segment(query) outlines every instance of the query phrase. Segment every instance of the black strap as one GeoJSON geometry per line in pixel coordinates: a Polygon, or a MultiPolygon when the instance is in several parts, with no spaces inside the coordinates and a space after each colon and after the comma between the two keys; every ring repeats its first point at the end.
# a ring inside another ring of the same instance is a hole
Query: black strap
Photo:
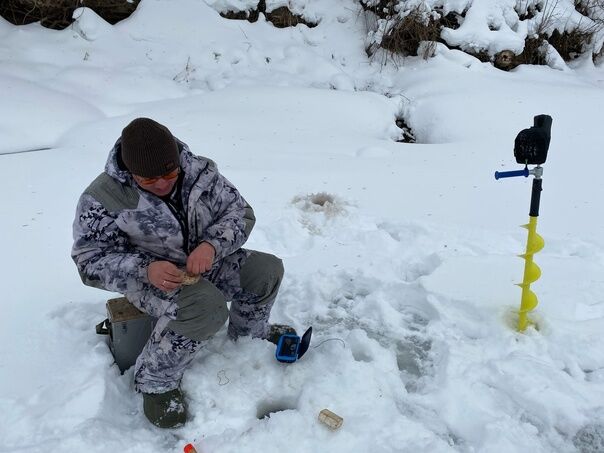
{"type": "Polygon", "coordinates": [[[100,323],[96,325],[96,333],[100,335],[108,335],[109,333],[110,323],[108,319],[105,319],[100,323]]]}

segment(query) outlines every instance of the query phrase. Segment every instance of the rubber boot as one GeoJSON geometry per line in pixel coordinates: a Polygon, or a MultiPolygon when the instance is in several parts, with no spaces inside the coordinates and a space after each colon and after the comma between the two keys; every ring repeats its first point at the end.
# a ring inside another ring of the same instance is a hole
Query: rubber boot
{"type": "Polygon", "coordinates": [[[147,418],[151,423],[160,428],[175,428],[184,425],[187,420],[187,413],[184,396],[179,388],[167,392],[157,394],[147,393],[143,393],[143,402],[144,412],[147,418]]]}
{"type": "Polygon", "coordinates": [[[297,335],[296,330],[292,327],[287,325],[281,324],[270,324],[268,329],[268,333],[266,339],[266,340],[277,345],[279,340],[282,335],[288,334],[293,335],[297,335]]]}

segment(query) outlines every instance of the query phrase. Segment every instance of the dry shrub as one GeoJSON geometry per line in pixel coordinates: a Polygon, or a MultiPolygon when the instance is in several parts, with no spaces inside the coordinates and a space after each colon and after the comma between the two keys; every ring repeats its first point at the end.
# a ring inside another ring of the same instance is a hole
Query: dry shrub
{"type": "Polygon", "coordinates": [[[585,21],[581,20],[579,22],[573,30],[560,32],[557,28],[552,31],[554,22],[561,20],[556,10],[559,0],[545,0],[542,10],[543,14],[535,32],[541,40],[546,40],[557,51],[564,61],[570,61],[584,52],[592,41],[594,35],[601,29],[604,24],[599,23],[598,12],[602,10],[601,5],[604,5],[604,0],[575,0],[575,9],[585,17],[585,21]]]}
{"type": "MultiPolygon", "coordinates": [[[[587,31],[592,33],[592,43],[594,38],[594,37],[600,35],[604,28],[604,0],[575,0],[575,8],[582,14],[592,20],[592,26],[587,27],[587,31]]],[[[593,49],[593,59],[595,63],[601,61],[604,56],[604,46],[593,49]]]]}
{"type": "Polygon", "coordinates": [[[378,17],[382,19],[388,19],[392,17],[396,14],[396,9],[397,1],[393,0],[360,0],[360,3],[364,11],[369,11],[373,13],[378,17]]]}
{"type": "Polygon", "coordinates": [[[420,56],[426,59],[433,56],[437,42],[444,43],[440,36],[443,27],[454,29],[460,28],[460,21],[466,13],[449,12],[445,15],[442,7],[435,7],[431,10],[424,3],[407,10],[402,10],[403,4],[400,0],[359,0],[365,13],[366,25],[372,36],[366,48],[367,55],[372,58],[380,47],[385,50],[385,60],[392,56],[394,62],[397,55],[408,56],[420,56]]]}
{"type": "Polygon", "coordinates": [[[578,28],[570,32],[566,31],[562,33],[556,30],[547,38],[548,42],[555,48],[562,58],[566,61],[572,60],[581,54],[591,41],[593,36],[593,32],[579,29],[578,28]]]}
{"type": "Polygon", "coordinates": [[[526,11],[521,12],[517,10],[519,20],[522,21],[529,20],[534,18],[539,9],[531,5],[531,6],[528,7],[526,11]]]}
{"type": "MultiPolygon", "coordinates": [[[[366,50],[368,56],[373,57],[379,48],[386,49],[384,61],[397,55],[415,56],[419,53],[425,58],[432,56],[430,52],[422,53],[427,47],[420,43],[439,42],[451,49],[457,49],[475,57],[482,62],[492,62],[498,69],[509,70],[521,64],[546,65],[546,44],[549,43],[565,61],[571,60],[589,49],[594,39],[604,28],[604,0],[575,0],[577,10],[585,16],[585,21],[580,21],[574,30],[565,32],[555,31],[555,25],[561,22],[559,0],[545,0],[536,3],[522,2],[516,4],[516,11],[520,21],[526,21],[536,18],[537,22],[530,23],[534,26],[533,34],[525,40],[525,48],[521,54],[517,55],[508,50],[492,55],[485,49],[472,49],[467,46],[454,47],[441,40],[440,35],[443,28],[457,29],[465,16],[465,11],[461,13],[450,12],[445,14],[441,7],[430,8],[427,4],[423,3],[404,14],[407,2],[403,0],[359,0],[366,14],[369,41],[366,50]]],[[[593,58],[599,62],[604,56],[604,50],[592,49],[599,53],[593,58]]],[[[495,26],[489,25],[490,30],[497,30],[495,26]]]]}
{"type": "Polygon", "coordinates": [[[392,53],[407,56],[417,56],[420,43],[424,41],[429,42],[435,42],[440,39],[440,23],[431,17],[427,19],[420,13],[414,10],[403,18],[397,17],[391,20],[395,21],[383,37],[381,43],[381,47],[392,53]]]}
{"type": "Polygon", "coordinates": [[[223,18],[235,20],[246,20],[252,23],[257,21],[260,13],[263,13],[268,21],[278,28],[294,27],[299,24],[303,24],[311,28],[315,27],[319,24],[307,20],[302,16],[294,14],[285,6],[280,7],[272,11],[268,12],[266,10],[266,4],[265,0],[260,0],[256,8],[248,11],[232,11],[220,12],[220,14],[223,18]]]}
{"type": "Polygon", "coordinates": [[[586,17],[590,18],[595,24],[598,29],[604,26],[604,0],[575,0],[575,9],[581,14],[586,17]]]}
{"type": "Polygon", "coordinates": [[[0,15],[8,21],[16,25],[23,25],[39,21],[43,27],[55,29],[63,29],[70,25],[73,21],[72,17],[74,10],[80,7],[87,7],[93,10],[101,17],[109,23],[114,24],[130,16],[137,6],[140,0],[99,0],[2,0],[0,4],[0,15]]]}
{"type": "Polygon", "coordinates": [[[467,49],[469,50],[465,50],[466,53],[473,56],[483,63],[485,62],[489,62],[491,61],[491,57],[488,52],[488,51],[483,49],[475,51],[476,50],[471,50],[467,49]]]}
{"type": "Polygon", "coordinates": [[[249,11],[232,11],[220,12],[220,16],[227,19],[234,20],[246,20],[252,23],[256,22],[259,17],[259,11],[256,9],[249,11]]]}
{"type": "Polygon", "coordinates": [[[523,51],[520,55],[516,56],[516,60],[517,64],[547,65],[544,48],[545,40],[541,38],[530,37],[525,40],[525,46],[523,51]]]}
{"type": "Polygon", "coordinates": [[[439,22],[442,27],[453,29],[458,29],[460,26],[460,18],[465,17],[465,13],[459,14],[454,12],[450,12],[446,15],[441,15],[439,22]]]}
{"type": "Polygon", "coordinates": [[[268,21],[270,21],[275,27],[279,28],[283,28],[295,26],[299,24],[303,24],[311,28],[317,26],[317,23],[310,22],[306,20],[301,16],[293,13],[285,6],[282,6],[270,12],[265,12],[265,15],[268,21]]]}
{"type": "Polygon", "coordinates": [[[503,51],[495,55],[493,63],[496,68],[503,70],[508,71],[522,64],[542,65],[546,65],[545,50],[544,46],[547,41],[543,38],[538,38],[532,37],[526,39],[524,49],[520,55],[516,55],[510,50],[503,51]]]}
{"type": "Polygon", "coordinates": [[[575,10],[584,16],[589,17],[590,17],[590,9],[591,4],[590,0],[575,0],[575,10]]]}

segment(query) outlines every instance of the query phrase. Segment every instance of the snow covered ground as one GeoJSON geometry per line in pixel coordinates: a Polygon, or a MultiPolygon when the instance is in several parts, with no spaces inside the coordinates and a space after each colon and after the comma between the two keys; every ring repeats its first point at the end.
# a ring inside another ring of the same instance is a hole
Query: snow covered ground
{"type": "Polygon", "coordinates": [[[562,70],[524,65],[507,74],[460,52],[440,47],[429,61],[413,58],[384,66],[368,60],[364,52],[365,23],[354,0],[307,1],[307,13],[321,20],[318,27],[275,28],[261,18],[257,23],[222,19],[214,9],[225,2],[143,0],[132,17],[112,27],[85,9],[73,27],[55,32],[34,24],[18,28],[0,20],[0,124],[2,290],[0,328],[0,452],[179,452],[190,441],[202,452],[604,452],[604,196],[601,110],[604,103],[604,69],[584,60],[562,70]],[[261,340],[228,341],[223,329],[200,354],[182,382],[194,418],[183,428],[168,432],[153,428],[143,416],[141,397],[132,391],[132,369],[120,376],[103,339],[95,334],[93,326],[105,317],[105,301],[113,295],[82,286],[70,257],[72,223],[77,197],[103,167],[108,151],[125,125],[139,115],[162,121],[196,153],[213,158],[255,209],[258,221],[247,247],[273,252],[284,258],[287,273],[272,319],[314,329],[313,347],[300,362],[288,366],[276,363],[273,346],[261,340]],[[547,244],[535,258],[544,274],[532,287],[541,301],[534,315],[540,327],[519,335],[510,324],[519,302],[523,262],[515,256],[523,251],[527,231],[516,227],[527,221],[531,179],[494,180],[494,170],[519,169],[512,154],[514,136],[542,112],[554,117],[538,230],[547,244]],[[395,117],[402,114],[418,136],[417,144],[399,144],[395,117]],[[344,417],[343,427],[332,433],[316,420],[323,407],[344,417]]]}

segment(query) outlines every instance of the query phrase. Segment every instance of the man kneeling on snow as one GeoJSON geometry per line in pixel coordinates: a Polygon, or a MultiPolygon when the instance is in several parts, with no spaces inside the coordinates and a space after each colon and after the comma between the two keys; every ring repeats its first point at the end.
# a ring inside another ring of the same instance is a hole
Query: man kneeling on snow
{"type": "Polygon", "coordinates": [[[138,118],[127,125],[110,153],[103,173],[95,179],[80,197],[74,223],[74,241],[72,256],[86,285],[124,294],[132,304],[157,319],[155,327],[135,365],[135,389],[143,394],[145,415],[156,426],[168,428],[184,424],[187,416],[184,398],[179,387],[183,373],[202,344],[222,327],[228,318],[228,336],[234,340],[245,335],[277,342],[281,334],[295,332],[289,326],[267,324],[283,275],[282,261],[273,255],[241,248],[246,241],[255,222],[253,211],[233,185],[219,173],[214,162],[191,153],[186,144],[173,137],[166,127],[150,119],[138,118]],[[186,271],[188,277],[201,275],[199,281],[189,286],[182,286],[186,271]]]}

